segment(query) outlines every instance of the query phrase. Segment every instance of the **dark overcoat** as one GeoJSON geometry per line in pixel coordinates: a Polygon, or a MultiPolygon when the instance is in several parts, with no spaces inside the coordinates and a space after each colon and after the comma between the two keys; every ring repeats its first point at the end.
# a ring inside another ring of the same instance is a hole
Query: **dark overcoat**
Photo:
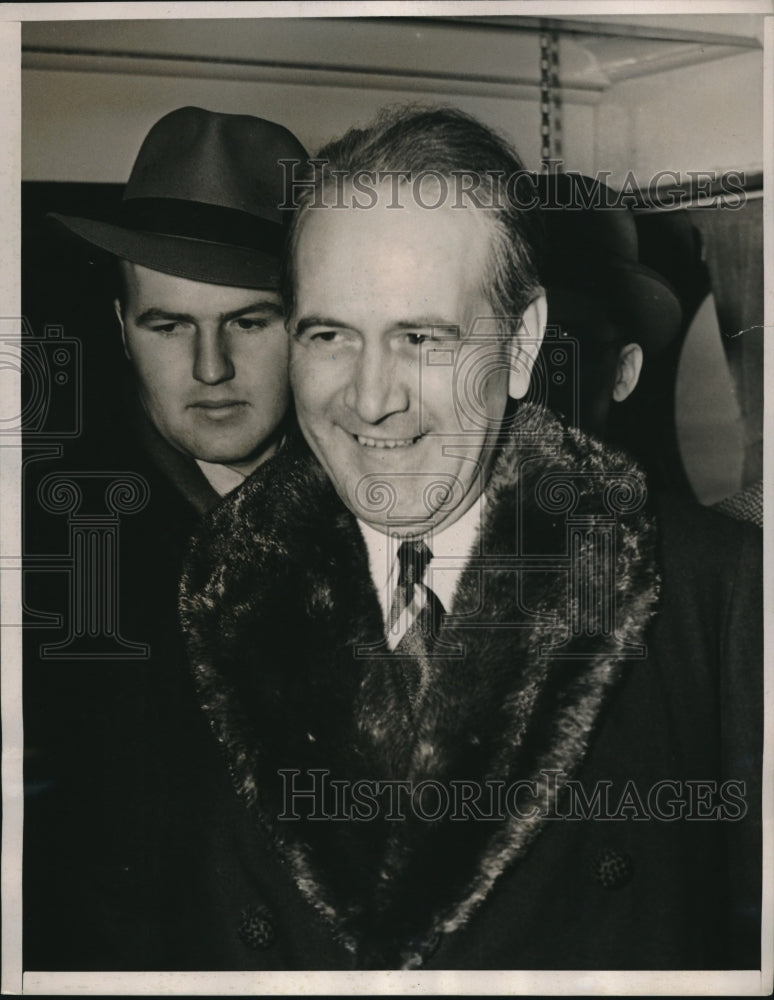
{"type": "MultiPolygon", "coordinates": [[[[209,755],[211,741],[195,699],[177,621],[177,586],[184,553],[201,514],[220,500],[194,462],[165,444],[130,394],[118,420],[108,424],[105,449],[92,432],[55,463],[30,462],[25,483],[28,507],[26,529],[31,550],[63,557],[68,547],[68,517],[47,512],[40,503],[40,489],[50,476],[71,481],[86,494],[90,483],[100,487],[93,511],[105,518],[104,485],[129,480],[144,484],[145,502],[117,523],[112,585],[117,591],[113,628],[129,646],[124,651],[98,636],[90,648],[84,639],[56,657],[46,652],[73,632],[73,596],[64,573],[29,571],[26,597],[30,609],[61,615],[61,628],[41,629],[33,618],[24,634],[24,716],[25,720],[24,969],[101,970],[173,968],[181,961],[176,950],[182,924],[177,913],[188,911],[188,887],[203,850],[198,836],[200,754],[209,755]]],[[[106,581],[95,574],[97,601],[105,599],[106,581]]]]}
{"type": "Polygon", "coordinates": [[[204,821],[211,833],[202,904],[184,928],[199,952],[191,967],[249,969],[447,968],[452,969],[599,969],[758,968],[760,903],[761,625],[760,536],[755,530],[694,506],[647,497],[642,476],[628,459],[528,405],[522,408],[488,483],[481,529],[430,658],[421,663],[387,650],[363,537],[312,456],[290,449],[258,472],[208,516],[191,553],[182,585],[182,619],[200,700],[226,762],[208,771],[204,821]],[[419,705],[407,698],[405,676],[417,667],[426,670],[427,692],[419,705]]]}

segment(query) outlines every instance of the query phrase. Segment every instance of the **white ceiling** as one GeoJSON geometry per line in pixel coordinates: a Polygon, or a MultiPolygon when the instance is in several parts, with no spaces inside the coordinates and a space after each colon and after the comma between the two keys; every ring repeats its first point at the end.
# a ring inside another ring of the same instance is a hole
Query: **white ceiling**
{"type": "MultiPolygon", "coordinates": [[[[419,90],[432,82],[434,90],[449,88],[459,93],[461,83],[472,92],[499,96],[539,85],[537,18],[494,18],[238,19],[26,22],[23,26],[23,67],[42,69],[70,69],[256,79],[270,77],[290,82],[317,79],[329,85],[390,86],[394,89],[419,90]]],[[[670,21],[669,16],[654,18],[554,19],[551,23],[561,30],[561,85],[574,99],[593,102],[614,83],[759,48],[757,17],[694,17],[685,15],[670,21]]]]}

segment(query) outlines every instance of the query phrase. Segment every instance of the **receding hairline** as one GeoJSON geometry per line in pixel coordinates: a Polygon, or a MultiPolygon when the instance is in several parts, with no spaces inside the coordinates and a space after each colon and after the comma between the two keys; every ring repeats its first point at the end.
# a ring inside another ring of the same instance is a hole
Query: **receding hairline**
{"type": "MultiPolygon", "coordinates": [[[[485,254],[479,265],[480,273],[476,289],[493,311],[497,311],[497,303],[492,300],[492,284],[490,278],[490,270],[494,265],[496,257],[508,240],[508,235],[504,230],[495,211],[472,203],[462,206],[443,204],[436,208],[414,202],[412,207],[418,211],[428,213],[429,218],[435,217],[430,213],[446,212],[451,219],[475,219],[475,224],[485,239],[485,254]]],[[[296,217],[291,240],[286,249],[295,287],[298,279],[297,268],[300,242],[310,219],[342,218],[346,216],[358,218],[377,207],[360,209],[349,205],[337,207],[323,206],[308,203],[301,206],[296,217]]],[[[337,193],[346,195],[348,187],[355,191],[352,180],[346,177],[339,181],[334,177],[325,177],[322,187],[336,187],[337,193]]],[[[390,217],[396,217],[413,209],[407,207],[391,208],[386,205],[379,206],[390,213],[390,217]]],[[[287,320],[292,323],[296,314],[295,288],[287,320]]],[[[402,171],[410,176],[401,178],[398,183],[412,186],[411,171],[402,171]]],[[[437,170],[431,173],[452,180],[452,174],[437,170]]],[[[386,179],[378,185],[392,189],[392,180],[386,179]]],[[[424,170],[418,170],[416,174],[430,174],[424,170]]],[[[360,171],[347,171],[349,175],[360,171]]]]}
{"type": "MultiPolygon", "coordinates": [[[[314,174],[299,193],[298,211],[291,223],[290,240],[281,271],[281,286],[289,313],[294,311],[297,273],[295,246],[304,227],[306,214],[319,202],[320,192],[335,193],[335,186],[356,174],[388,176],[404,183],[415,181],[417,177],[472,178],[472,187],[482,195],[482,200],[468,197],[468,180],[463,187],[464,207],[476,208],[485,220],[491,216],[490,270],[484,273],[485,296],[500,317],[519,317],[541,290],[537,267],[543,238],[541,223],[535,218],[535,198],[511,200],[509,183],[503,192],[502,178],[519,177],[531,182],[531,176],[510,140],[497,129],[456,107],[418,105],[384,107],[366,127],[354,128],[323,146],[316,156],[314,174]]],[[[452,188],[455,199],[462,189],[452,188]]]]}

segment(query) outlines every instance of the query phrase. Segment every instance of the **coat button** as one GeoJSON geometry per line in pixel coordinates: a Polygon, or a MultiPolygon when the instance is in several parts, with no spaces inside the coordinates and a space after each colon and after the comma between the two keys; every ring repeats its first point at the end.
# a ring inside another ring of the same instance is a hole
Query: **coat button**
{"type": "Polygon", "coordinates": [[[634,864],[632,858],[627,854],[609,848],[601,851],[594,858],[594,874],[597,881],[606,889],[617,889],[627,884],[632,877],[634,870],[634,864]]]}
{"type": "Polygon", "coordinates": [[[275,931],[273,915],[267,907],[259,905],[251,904],[242,909],[239,936],[245,945],[255,951],[266,949],[273,943],[275,936],[275,931]]]}

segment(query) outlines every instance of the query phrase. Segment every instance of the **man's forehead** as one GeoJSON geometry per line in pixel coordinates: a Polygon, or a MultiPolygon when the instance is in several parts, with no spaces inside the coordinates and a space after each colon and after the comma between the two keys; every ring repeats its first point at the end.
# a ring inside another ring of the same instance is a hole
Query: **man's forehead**
{"type": "Polygon", "coordinates": [[[217,306],[222,303],[233,303],[239,301],[275,303],[280,301],[279,293],[276,288],[249,288],[196,281],[146,267],[124,259],[119,259],[119,265],[127,294],[132,298],[144,300],[149,299],[160,300],[155,305],[165,302],[185,303],[217,306]]]}
{"type": "Polygon", "coordinates": [[[494,217],[494,212],[483,207],[477,207],[469,201],[459,202],[448,196],[444,179],[431,176],[413,184],[407,182],[396,186],[386,181],[363,187],[363,181],[346,180],[334,190],[323,188],[313,202],[303,210],[303,227],[312,219],[327,220],[333,225],[339,222],[346,226],[366,225],[379,218],[384,226],[391,224],[397,228],[403,225],[422,226],[454,221],[465,227],[486,227],[486,215],[494,217]],[[438,188],[439,182],[444,184],[443,190],[438,188]]]}
{"type": "Polygon", "coordinates": [[[446,274],[451,280],[461,272],[480,274],[489,253],[492,231],[481,212],[472,208],[454,209],[447,205],[432,211],[408,200],[402,207],[391,208],[389,202],[382,201],[368,208],[344,207],[309,208],[305,211],[294,249],[294,275],[297,288],[307,285],[319,275],[336,282],[351,280],[366,283],[372,279],[380,283],[392,282],[408,291],[417,275],[434,282],[446,274]]]}

